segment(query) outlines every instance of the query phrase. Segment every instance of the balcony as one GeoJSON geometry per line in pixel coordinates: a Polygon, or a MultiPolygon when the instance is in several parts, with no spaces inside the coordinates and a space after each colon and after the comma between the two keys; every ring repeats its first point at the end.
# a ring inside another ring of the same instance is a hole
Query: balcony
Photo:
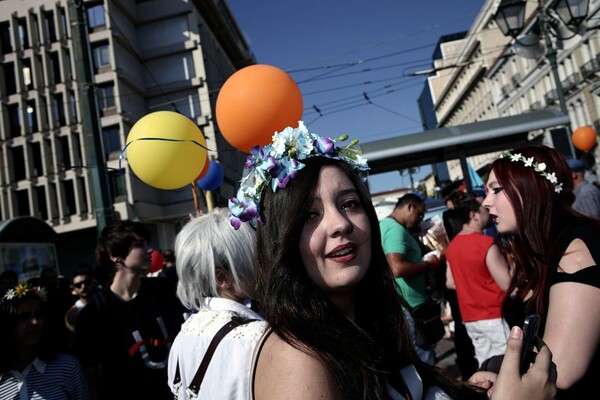
{"type": "Polygon", "coordinates": [[[530,106],[530,110],[533,111],[542,110],[543,108],[543,107],[540,101],[534,101],[530,106]]]}
{"type": "Polygon", "coordinates": [[[501,88],[501,92],[504,98],[508,98],[510,95],[510,89],[508,85],[503,85],[501,88]]]}
{"type": "Polygon", "coordinates": [[[522,78],[520,73],[516,73],[512,76],[511,80],[514,87],[519,87],[521,83],[522,78]]]}
{"type": "Polygon", "coordinates": [[[558,93],[556,89],[551,89],[553,90],[548,91],[544,96],[547,105],[555,104],[558,99],[558,93]]]}
{"type": "Polygon", "coordinates": [[[569,92],[573,90],[577,87],[577,85],[581,80],[581,79],[578,72],[575,72],[567,77],[562,83],[563,91],[565,92],[569,92]]]}
{"type": "Polygon", "coordinates": [[[597,72],[600,70],[600,63],[597,59],[593,59],[582,65],[581,72],[584,79],[587,79],[591,77],[597,72]]]}

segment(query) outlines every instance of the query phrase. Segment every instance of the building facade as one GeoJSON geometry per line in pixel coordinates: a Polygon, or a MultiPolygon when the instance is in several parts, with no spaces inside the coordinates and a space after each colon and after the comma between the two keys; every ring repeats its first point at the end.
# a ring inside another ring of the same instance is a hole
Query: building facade
{"type": "MultiPolygon", "coordinates": [[[[538,2],[527,2],[526,23],[522,36],[517,40],[504,36],[494,21],[499,0],[486,0],[465,39],[442,44],[442,57],[434,61],[436,67],[453,66],[442,70],[428,78],[428,86],[432,96],[439,127],[453,126],[524,113],[549,107],[560,109],[553,73],[547,54],[552,49],[544,45],[546,37],[533,35],[539,25],[538,2]]],[[[590,0],[587,19],[580,25],[578,34],[558,39],[559,28],[546,33],[557,51],[557,67],[571,123],[570,130],[587,125],[600,129],[599,103],[600,87],[600,46],[597,22],[599,17],[600,1],[590,0]]],[[[544,135],[541,142],[559,149],[566,155],[570,155],[569,133],[561,129],[549,129],[530,133],[532,138],[544,135]]],[[[478,170],[483,170],[498,154],[494,153],[471,157],[467,161],[478,170]]],[[[459,160],[448,161],[449,176],[453,180],[463,178],[459,160]]],[[[546,2],[546,11],[554,2],[546,2]]],[[[576,157],[586,156],[577,150],[576,157]]]]}
{"type": "MultiPolygon", "coordinates": [[[[164,110],[179,112],[194,121],[205,136],[209,157],[219,162],[226,174],[221,186],[211,194],[213,205],[225,205],[228,198],[233,196],[242,171],[244,154],[232,148],[219,133],[214,113],[218,91],[229,76],[242,67],[253,64],[255,60],[224,0],[158,1],[126,0],[81,1],[69,0],[3,0],[0,12],[0,214],[1,221],[21,216],[32,216],[47,222],[59,235],[58,252],[62,267],[67,269],[84,260],[93,262],[98,220],[95,210],[93,168],[102,169],[105,175],[115,218],[138,220],[147,224],[153,233],[152,246],[162,249],[169,248],[180,225],[196,211],[192,186],[176,190],[155,189],[137,178],[122,155],[130,128],[142,117],[152,112],[164,110]],[[89,54],[92,84],[97,115],[82,114],[83,78],[77,76],[76,48],[79,44],[89,54]],[[81,44],[72,33],[78,11],[85,17],[88,42],[81,44]],[[101,149],[91,149],[85,135],[101,135],[101,149]],[[97,119],[98,123],[93,132],[85,132],[86,118],[97,119]],[[95,166],[90,154],[99,155],[95,166]]],[[[199,193],[200,208],[207,211],[203,193],[199,193]]]]}

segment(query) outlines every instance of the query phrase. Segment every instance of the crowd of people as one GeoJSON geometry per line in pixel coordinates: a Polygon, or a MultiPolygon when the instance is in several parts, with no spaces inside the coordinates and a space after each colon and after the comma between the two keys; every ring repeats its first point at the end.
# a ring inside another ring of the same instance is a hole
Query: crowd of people
{"type": "Polygon", "coordinates": [[[505,151],[491,166],[485,196],[465,193],[450,196],[444,222],[450,243],[443,251],[426,254],[414,233],[426,211],[424,200],[416,194],[403,195],[388,217],[378,220],[366,183],[368,164],[351,145],[340,148],[336,140],[316,135],[302,125],[273,135],[273,142],[250,154],[237,196],[229,201],[229,206],[190,218],[177,234],[171,249],[162,252],[166,265],[157,277],[147,277],[151,264],[150,232],[141,222],[117,221],[108,224],[99,236],[96,251],[97,267],[77,266],[65,291],[48,270],[41,279],[21,284],[13,273],[2,274],[0,300],[0,398],[7,399],[275,399],[523,399],[582,398],[591,392],[600,367],[600,290],[599,249],[594,246],[600,234],[600,220],[576,210],[574,166],[555,150],[541,145],[505,151]],[[460,379],[436,367],[434,347],[419,343],[412,312],[431,297],[431,275],[441,270],[454,321],[457,362],[462,361],[460,379]],[[541,317],[534,359],[524,374],[519,373],[523,319],[530,313],[541,317]]]}

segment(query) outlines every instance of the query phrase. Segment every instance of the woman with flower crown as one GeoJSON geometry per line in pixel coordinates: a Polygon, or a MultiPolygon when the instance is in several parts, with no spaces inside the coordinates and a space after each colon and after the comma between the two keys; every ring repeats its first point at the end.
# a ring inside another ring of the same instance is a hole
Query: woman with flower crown
{"type": "MultiPolygon", "coordinates": [[[[231,224],[236,228],[245,222],[252,223],[257,227],[258,253],[257,287],[262,311],[270,326],[257,349],[253,360],[250,399],[430,399],[471,399],[485,398],[489,375],[475,376],[471,384],[460,382],[421,362],[415,352],[401,306],[403,302],[382,249],[378,220],[366,186],[361,178],[368,169],[366,162],[353,147],[356,141],[342,148],[336,146],[336,141],[313,134],[300,122],[297,129],[288,128],[274,135],[272,144],[254,148],[246,163],[247,171],[236,198],[230,200],[231,224]]],[[[551,375],[551,355],[547,347],[542,347],[536,361],[522,378],[518,373],[518,358],[522,342],[520,328],[513,328],[503,368],[493,388],[493,399],[550,399],[555,391],[551,375]]]]}
{"type": "Polygon", "coordinates": [[[600,248],[597,243],[600,236],[600,221],[583,216],[570,207],[569,196],[573,189],[571,172],[565,159],[554,149],[544,146],[532,146],[505,153],[493,163],[487,186],[488,193],[482,205],[488,208],[499,233],[506,234],[506,239],[501,244],[514,258],[514,273],[503,306],[504,317],[512,325],[521,325],[526,314],[538,313],[541,317],[539,334],[552,352],[558,375],[558,398],[584,398],[597,390],[597,380],[600,375],[600,354],[597,349],[600,342],[600,248]]]}
{"type": "Polygon", "coordinates": [[[55,341],[44,324],[45,305],[45,294],[44,289],[26,284],[21,284],[7,290],[0,299],[0,399],[27,399],[38,400],[87,399],[91,398],[84,371],[76,357],[60,352],[55,341]]]}

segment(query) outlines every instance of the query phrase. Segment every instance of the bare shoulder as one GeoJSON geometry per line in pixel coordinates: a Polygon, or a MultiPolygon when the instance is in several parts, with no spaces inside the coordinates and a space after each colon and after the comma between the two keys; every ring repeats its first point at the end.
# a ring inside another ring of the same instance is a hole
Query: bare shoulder
{"type": "Polygon", "coordinates": [[[590,250],[581,239],[574,239],[569,245],[565,253],[560,261],[560,266],[562,270],[568,273],[573,273],[584,268],[595,265],[595,262],[591,254],[590,250]]]}
{"type": "Polygon", "coordinates": [[[290,400],[314,398],[325,399],[342,399],[342,395],[338,389],[334,379],[322,362],[314,356],[293,347],[281,339],[277,334],[273,333],[266,340],[258,357],[254,386],[255,400],[284,399],[290,400]]]}

